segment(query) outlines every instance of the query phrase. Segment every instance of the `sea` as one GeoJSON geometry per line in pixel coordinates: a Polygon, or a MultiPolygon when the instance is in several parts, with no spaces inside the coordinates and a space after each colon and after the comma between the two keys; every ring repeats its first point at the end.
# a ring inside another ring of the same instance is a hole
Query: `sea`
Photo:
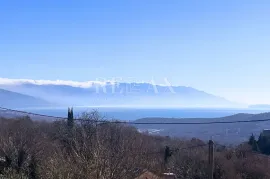
{"type": "MultiPolygon", "coordinates": [[[[119,107],[73,107],[75,117],[79,117],[85,112],[90,112],[97,111],[100,115],[106,119],[111,120],[111,119],[118,120],[133,121],[137,119],[146,118],[152,118],[156,117],[161,118],[214,118],[228,116],[240,113],[244,113],[257,114],[269,111],[265,110],[254,109],[244,108],[240,109],[218,108],[141,108],[119,107]]],[[[20,110],[38,114],[54,116],[59,117],[67,117],[68,108],[64,107],[56,107],[52,108],[19,108],[16,110],[20,110]]]]}

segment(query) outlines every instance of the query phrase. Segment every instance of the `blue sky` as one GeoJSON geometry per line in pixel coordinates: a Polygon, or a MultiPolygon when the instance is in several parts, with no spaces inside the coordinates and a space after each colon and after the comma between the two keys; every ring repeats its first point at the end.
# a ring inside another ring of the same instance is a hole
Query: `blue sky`
{"type": "Polygon", "coordinates": [[[31,79],[88,81],[86,80],[121,78],[127,81],[131,79],[135,81],[149,81],[153,79],[158,83],[167,78],[172,84],[190,86],[240,102],[255,103],[270,103],[270,84],[267,80],[270,76],[270,0],[228,0],[224,1],[206,0],[190,0],[186,1],[172,0],[168,1],[160,0],[121,0],[113,1],[109,0],[89,1],[52,0],[40,1],[33,0],[19,1],[1,1],[0,8],[0,52],[1,56],[0,77],[16,79],[20,78],[31,79]]]}

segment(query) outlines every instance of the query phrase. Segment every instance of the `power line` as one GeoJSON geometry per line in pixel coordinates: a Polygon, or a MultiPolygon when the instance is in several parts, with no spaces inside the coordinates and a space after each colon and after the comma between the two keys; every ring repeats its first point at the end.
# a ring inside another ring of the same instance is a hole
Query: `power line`
{"type": "MultiPolygon", "coordinates": [[[[270,119],[259,119],[257,120],[253,120],[229,121],[219,121],[201,122],[139,122],[115,121],[97,121],[95,122],[104,123],[111,123],[126,124],[143,125],[162,125],[198,125],[221,124],[225,124],[242,123],[248,123],[261,122],[265,122],[270,121],[270,119]]],[[[84,119],[73,119],[78,121],[82,120],[86,120],[84,119]]]]}
{"type": "Polygon", "coordinates": [[[4,110],[12,112],[22,113],[28,115],[32,115],[44,117],[47,117],[61,119],[66,119],[68,118],[62,117],[53,116],[40,114],[29,112],[23,111],[11,109],[2,107],[0,107],[0,110],[4,110]]]}
{"type": "MultiPolygon", "coordinates": [[[[184,150],[193,149],[195,148],[208,146],[208,144],[201,144],[203,145],[198,145],[187,147],[180,148],[170,149],[171,152],[173,152],[172,155],[174,152],[178,152],[184,150]]],[[[132,156],[135,155],[151,155],[160,154],[164,154],[165,151],[156,151],[152,152],[148,152],[142,153],[132,154],[132,156]]]]}
{"type": "MultiPolygon", "coordinates": [[[[75,118],[74,120],[79,121],[87,121],[94,122],[102,124],[102,123],[106,124],[107,123],[124,124],[143,125],[200,125],[219,124],[225,124],[242,123],[246,123],[265,122],[270,121],[270,119],[264,119],[250,120],[246,120],[228,121],[219,121],[201,122],[138,122],[122,121],[118,121],[100,120],[96,120],[75,118]]],[[[66,119],[68,118],[62,117],[53,116],[40,114],[29,112],[23,111],[10,109],[2,107],[0,107],[0,109],[9,111],[13,112],[22,113],[28,115],[32,115],[44,117],[48,117],[58,119],[66,119]]]]}
{"type": "MultiPolygon", "coordinates": [[[[270,121],[270,119],[249,120],[235,121],[221,121],[201,122],[185,122],[187,123],[179,122],[174,122],[170,123],[164,122],[136,122],[118,121],[114,121],[102,120],[96,121],[98,120],[77,119],[73,119],[79,121],[85,120],[83,121],[90,121],[99,123],[104,124],[108,123],[125,124],[136,124],[140,125],[149,124],[163,124],[186,125],[195,125],[214,124],[223,124],[240,123],[244,123],[263,122],[270,121]]],[[[0,110],[4,110],[7,111],[20,113],[28,115],[32,115],[36,116],[47,117],[51,118],[60,119],[66,120],[68,118],[63,117],[47,115],[29,112],[25,111],[17,110],[1,107],[0,106],[0,110]]],[[[190,149],[199,147],[203,147],[207,145],[208,144],[204,144],[202,145],[198,145],[189,147],[181,148],[177,148],[172,150],[173,152],[177,152],[177,151],[190,149]]],[[[151,152],[149,153],[141,153],[137,155],[147,155],[160,154],[164,152],[151,152]]],[[[245,152],[250,152],[258,155],[265,156],[267,156],[254,151],[247,151],[245,152]]],[[[227,148],[228,146],[223,145],[219,144],[215,144],[227,148]]]]}
{"type": "MultiPolygon", "coordinates": [[[[259,120],[251,120],[235,121],[219,121],[203,122],[169,122],[171,123],[165,122],[133,122],[117,121],[113,121],[110,123],[115,123],[132,124],[136,124],[138,125],[143,124],[141,125],[146,124],[154,124],[159,125],[160,123],[160,125],[164,124],[181,125],[197,125],[214,124],[224,124],[241,123],[248,123],[259,122],[263,122],[270,121],[270,119],[263,119],[259,120]]],[[[84,120],[82,119],[76,119],[79,120],[84,120]]],[[[108,124],[108,121],[105,121],[105,123],[107,122],[108,124]]]]}
{"type": "MultiPolygon", "coordinates": [[[[270,158],[270,156],[259,152],[257,151],[250,150],[246,149],[248,150],[244,150],[244,152],[257,155],[263,157],[270,158]]],[[[215,145],[230,149],[234,151],[234,152],[241,151],[241,147],[240,149],[228,147],[228,146],[220,144],[215,144],[215,145]]]]}
{"type": "Polygon", "coordinates": [[[179,151],[184,150],[191,149],[199,147],[203,147],[209,145],[207,144],[203,144],[199,145],[193,146],[183,148],[179,148],[172,150],[176,152],[179,151]]]}

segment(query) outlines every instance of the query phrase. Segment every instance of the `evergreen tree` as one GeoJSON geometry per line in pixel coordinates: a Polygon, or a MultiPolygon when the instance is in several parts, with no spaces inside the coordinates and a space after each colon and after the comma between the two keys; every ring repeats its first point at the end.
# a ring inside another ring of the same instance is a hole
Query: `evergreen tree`
{"type": "Polygon", "coordinates": [[[253,143],[256,142],[255,137],[253,134],[252,134],[249,139],[249,140],[248,144],[251,145],[255,144],[253,143]]]}
{"type": "Polygon", "coordinates": [[[168,158],[171,157],[172,153],[172,152],[168,146],[165,147],[164,160],[166,164],[168,162],[168,158]]]}
{"type": "Polygon", "coordinates": [[[67,124],[70,129],[73,129],[74,125],[73,109],[74,108],[68,108],[68,115],[67,124]]]}
{"type": "Polygon", "coordinates": [[[260,150],[256,140],[254,140],[252,145],[252,149],[253,151],[260,152],[260,150]]]}
{"type": "Polygon", "coordinates": [[[68,112],[67,125],[67,151],[69,153],[71,153],[73,144],[74,130],[73,132],[74,126],[73,110],[73,108],[68,108],[68,112]]]}
{"type": "Polygon", "coordinates": [[[258,139],[258,142],[257,143],[259,148],[261,152],[262,153],[268,155],[270,155],[270,136],[266,136],[261,133],[258,139]]]}
{"type": "Polygon", "coordinates": [[[36,156],[32,156],[30,161],[29,170],[29,179],[36,179],[40,177],[38,177],[38,173],[37,170],[38,170],[37,167],[38,169],[37,165],[37,161],[35,157],[36,156]]]}

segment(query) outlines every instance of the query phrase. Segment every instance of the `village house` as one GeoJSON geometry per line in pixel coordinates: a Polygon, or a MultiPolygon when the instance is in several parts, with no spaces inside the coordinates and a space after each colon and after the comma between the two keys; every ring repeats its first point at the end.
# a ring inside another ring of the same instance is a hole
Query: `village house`
{"type": "Polygon", "coordinates": [[[149,171],[144,171],[141,175],[134,179],[176,179],[176,176],[172,173],[164,173],[160,175],[157,175],[149,171]]]}

